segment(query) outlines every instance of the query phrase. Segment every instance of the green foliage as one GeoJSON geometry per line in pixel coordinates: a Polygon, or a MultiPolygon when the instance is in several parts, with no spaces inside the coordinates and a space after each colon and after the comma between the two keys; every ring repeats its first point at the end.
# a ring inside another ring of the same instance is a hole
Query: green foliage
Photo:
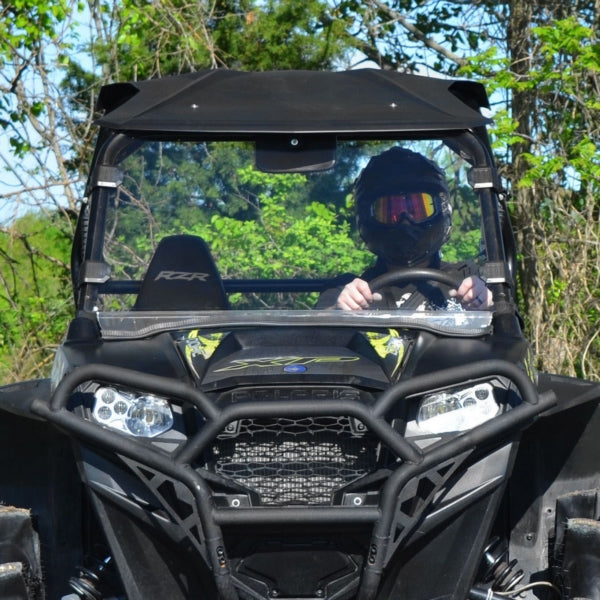
{"type": "Polygon", "coordinates": [[[267,0],[247,8],[241,27],[239,12],[231,11],[223,17],[222,25],[216,29],[215,42],[224,50],[223,59],[230,67],[252,70],[303,68],[314,70],[331,68],[333,60],[345,51],[342,44],[344,24],[325,17],[329,8],[328,3],[321,0],[305,0],[301,2],[281,2],[281,0],[267,0]]]}
{"type": "Polygon", "coordinates": [[[242,179],[262,180],[268,182],[271,193],[259,196],[260,219],[240,222],[228,217],[215,216],[209,225],[188,232],[204,236],[218,259],[220,269],[227,277],[250,277],[279,278],[321,276],[334,276],[344,271],[357,271],[373,259],[368,252],[359,249],[349,234],[349,225],[345,222],[340,222],[337,214],[323,203],[312,201],[305,209],[303,213],[294,215],[287,208],[285,201],[288,191],[306,179],[302,174],[274,175],[257,172],[247,169],[241,175],[242,179]],[[324,256],[324,248],[331,253],[324,256]]]}
{"type": "Polygon", "coordinates": [[[600,149],[597,128],[588,126],[600,120],[600,104],[598,97],[597,79],[600,72],[600,45],[593,30],[583,26],[574,18],[555,21],[551,26],[537,27],[532,30],[538,40],[541,59],[535,69],[531,71],[525,84],[527,88],[547,97],[544,119],[540,126],[551,123],[561,124],[559,128],[553,127],[552,132],[543,142],[546,152],[527,153],[526,157],[531,167],[530,171],[520,184],[529,185],[540,179],[555,181],[560,185],[569,186],[575,171],[577,180],[583,184],[591,184],[600,191],[600,149]]]}
{"type": "Polygon", "coordinates": [[[443,258],[445,262],[458,262],[471,259],[478,254],[481,243],[481,234],[479,230],[472,230],[465,233],[461,233],[458,235],[453,235],[447,244],[442,248],[443,258]]]}
{"type": "Polygon", "coordinates": [[[472,59],[462,72],[468,76],[486,74],[486,86],[492,96],[506,89],[511,96],[513,113],[506,111],[496,118],[494,148],[505,157],[517,153],[512,164],[506,164],[506,173],[513,173],[512,189],[515,200],[511,208],[524,252],[519,280],[522,287],[525,315],[540,357],[540,366],[545,369],[588,377],[600,375],[600,346],[597,334],[600,257],[598,250],[600,237],[598,199],[600,192],[600,135],[598,129],[600,118],[600,45],[596,28],[586,24],[584,12],[570,17],[543,23],[524,33],[528,45],[527,60],[528,69],[516,69],[509,59],[493,48],[472,59]]]}
{"type": "Polygon", "coordinates": [[[145,0],[135,0],[114,5],[106,1],[102,5],[101,17],[115,27],[116,55],[112,40],[100,41],[94,45],[94,53],[109,65],[118,57],[118,69],[121,79],[142,79],[204,68],[224,67],[253,70],[302,68],[313,69],[328,69],[344,50],[342,32],[343,24],[322,16],[327,14],[328,3],[322,0],[312,0],[303,2],[271,0],[260,2],[249,0],[221,0],[215,3],[190,3],[179,0],[156,2],[145,0]]]}
{"type": "Polygon", "coordinates": [[[44,99],[39,97],[26,98],[21,92],[28,69],[40,52],[45,40],[57,37],[70,11],[70,2],[66,0],[47,1],[37,0],[10,0],[0,5],[0,71],[9,84],[2,92],[0,103],[0,128],[9,132],[8,139],[12,153],[18,158],[22,158],[32,151],[35,147],[28,135],[22,133],[20,126],[32,119],[38,119],[46,110],[44,99]]]}
{"type": "Polygon", "coordinates": [[[39,214],[30,214],[16,221],[10,229],[0,231],[0,276],[3,286],[0,296],[0,382],[9,381],[16,376],[29,378],[38,377],[45,373],[51,361],[55,347],[64,334],[66,324],[72,315],[72,296],[68,266],[68,259],[70,252],[70,234],[59,215],[43,216],[39,214]]]}
{"type": "MultiPolygon", "coordinates": [[[[340,223],[335,212],[322,203],[313,202],[306,207],[304,214],[292,216],[275,194],[260,200],[260,218],[256,220],[238,221],[229,217],[217,216],[207,226],[191,228],[188,232],[205,238],[210,245],[222,273],[229,278],[295,278],[320,276],[327,277],[335,276],[344,271],[359,272],[372,261],[372,255],[358,245],[350,238],[348,223],[340,223]]],[[[267,298],[262,301],[272,305],[282,305],[313,307],[316,296],[295,299],[267,298]]],[[[244,301],[240,296],[231,300],[240,308],[244,306],[244,301]]]]}
{"type": "Polygon", "coordinates": [[[57,26],[65,19],[70,9],[68,0],[10,0],[2,4],[2,17],[0,21],[0,56],[11,57],[13,49],[17,48],[32,51],[40,41],[46,37],[55,35],[57,26]]]}
{"type": "MultiPolygon", "coordinates": [[[[534,94],[540,97],[540,110],[532,119],[535,137],[534,151],[522,154],[529,164],[529,169],[516,185],[528,187],[541,180],[554,181],[561,185],[573,187],[574,171],[578,181],[597,184],[600,180],[600,147],[595,129],[589,129],[587,123],[597,122],[600,117],[600,104],[596,82],[600,68],[600,45],[592,28],[582,25],[574,16],[532,29],[533,40],[537,45],[536,61],[526,76],[518,78],[510,68],[510,59],[500,54],[496,46],[472,58],[461,69],[461,74],[471,78],[486,73],[485,84],[490,95],[502,90],[534,94]]],[[[518,134],[518,124],[506,110],[495,117],[495,148],[505,148],[524,141],[518,134]]]]}

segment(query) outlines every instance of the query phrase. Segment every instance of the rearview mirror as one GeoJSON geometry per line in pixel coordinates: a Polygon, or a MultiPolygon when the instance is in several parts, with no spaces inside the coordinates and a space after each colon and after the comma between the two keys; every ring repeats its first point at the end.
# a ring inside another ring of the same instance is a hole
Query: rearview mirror
{"type": "Polygon", "coordinates": [[[294,136],[287,135],[283,136],[270,136],[258,139],[256,143],[256,155],[255,160],[256,168],[262,171],[276,173],[321,171],[329,169],[335,164],[336,152],[336,140],[334,136],[312,135],[302,135],[294,136]]]}

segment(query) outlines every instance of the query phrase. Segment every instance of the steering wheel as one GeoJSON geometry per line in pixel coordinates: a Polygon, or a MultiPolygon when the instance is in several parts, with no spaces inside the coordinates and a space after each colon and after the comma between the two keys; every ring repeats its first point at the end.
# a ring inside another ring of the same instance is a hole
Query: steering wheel
{"type": "Polygon", "coordinates": [[[368,283],[372,293],[393,284],[401,283],[427,281],[439,283],[449,286],[452,289],[458,289],[462,282],[449,274],[436,269],[398,269],[379,276],[373,279],[368,283]]]}

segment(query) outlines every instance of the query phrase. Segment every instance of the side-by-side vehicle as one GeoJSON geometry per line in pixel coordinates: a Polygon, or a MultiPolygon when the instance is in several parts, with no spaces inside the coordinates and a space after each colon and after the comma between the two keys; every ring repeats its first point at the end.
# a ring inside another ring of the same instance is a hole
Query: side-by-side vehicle
{"type": "Polygon", "coordinates": [[[155,80],[107,85],[100,91],[97,141],[73,246],[72,267],[75,311],[48,378],[0,387],[0,599],[99,600],[463,600],[600,598],[600,386],[592,382],[539,372],[516,307],[517,255],[507,200],[488,141],[488,99],[481,84],[367,69],[343,72],[278,71],[255,73],[215,70],[155,80]],[[405,306],[348,311],[319,305],[319,297],[349,273],[359,275],[375,260],[362,243],[354,221],[353,184],[370,159],[394,147],[409,148],[435,162],[446,176],[453,224],[441,252],[444,262],[472,264],[493,294],[493,306],[467,311],[448,296],[461,282],[440,269],[397,269],[370,283],[373,289],[428,286],[449,299],[434,310],[405,306]]]}

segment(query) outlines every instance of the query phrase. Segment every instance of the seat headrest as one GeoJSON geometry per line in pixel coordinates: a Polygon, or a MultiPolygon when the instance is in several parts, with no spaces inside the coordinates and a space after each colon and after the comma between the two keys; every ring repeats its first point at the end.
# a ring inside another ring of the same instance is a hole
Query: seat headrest
{"type": "Polygon", "coordinates": [[[207,244],[202,238],[190,235],[175,235],[161,239],[151,260],[141,286],[135,305],[133,310],[216,310],[229,308],[229,304],[222,281],[207,244]]]}

